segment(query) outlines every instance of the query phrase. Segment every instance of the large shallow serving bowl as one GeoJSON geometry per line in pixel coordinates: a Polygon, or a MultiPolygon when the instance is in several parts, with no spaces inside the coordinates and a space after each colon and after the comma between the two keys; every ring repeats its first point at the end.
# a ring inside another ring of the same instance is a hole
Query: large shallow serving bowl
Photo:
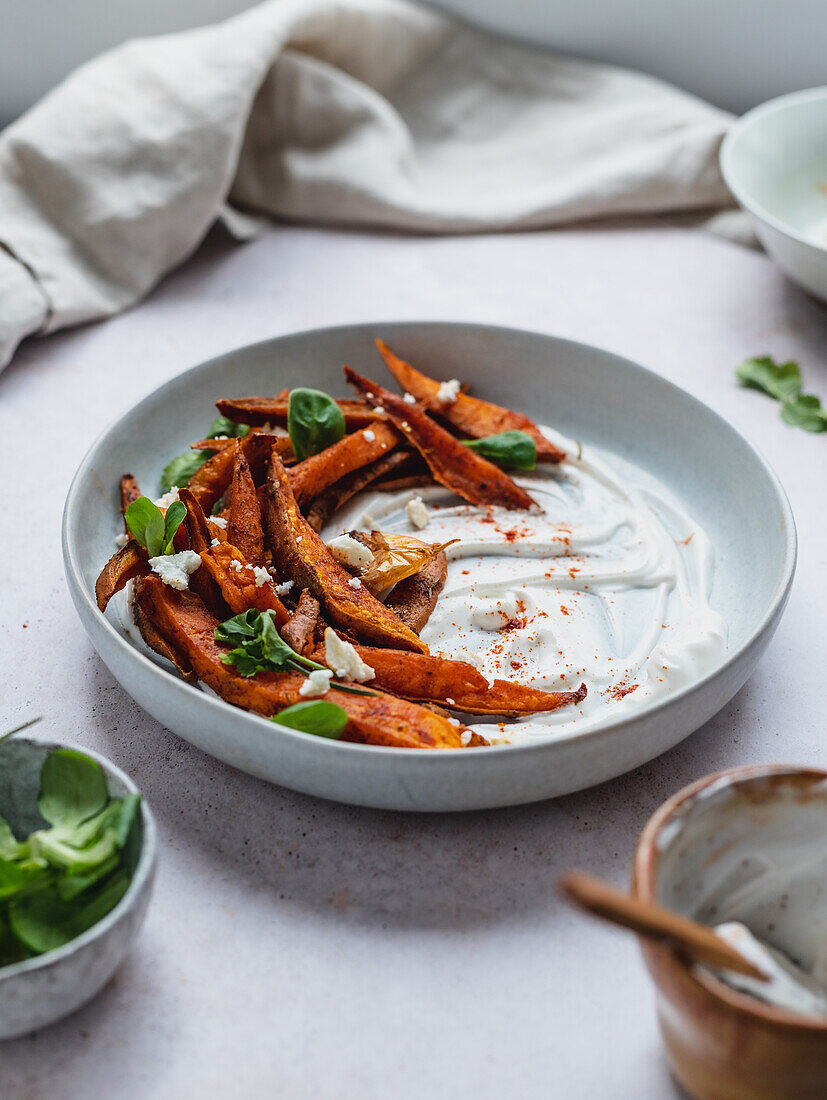
{"type": "Polygon", "coordinates": [[[733,195],[750,215],[757,235],[770,256],[789,277],[813,294],[827,301],[827,86],[780,97],[750,111],[732,127],[722,145],[720,159],[722,174],[733,195]]]}
{"type": "MultiPolygon", "coordinates": [[[[145,918],[153,885],[157,847],[155,822],[146,803],[142,801],[139,838],[140,848],[129,888],[115,907],[95,925],[60,948],[0,969],[0,1039],[12,1038],[55,1022],[84,1005],[104,986],[127,955],[145,918]]],[[[111,797],[121,797],[138,791],[128,776],[106,759],[85,747],[18,737],[0,747],[0,811],[19,837],[45,826],[36,806],[41,769],[49,752],[59,748],[71,748],[94,759],[102,767],[111,797]]]]}
{"type": "Polygon", "coordinates": [[[581,344],[528,332],[471,324],[385,322],[311,331],[270,340],[228,354],[185,372],[153,392],[103,433],[82,462],[68,494],[63,523],[64,561],[72,598],[95,647],[122,686],[159,721],[204,750],[252,774],[303,791],[356,804],[404,810],[460,810],[524,803],[577,790],[619,775],[670,748],[710,718],[742,686],[771,637],[784,606],[794,570],[796,539],[789,504],[772,471],[754,449],[715,413],[668,382],[622,357],[581,344]],[[95,605],[94,582],[119,530],[118,479],[130,471],[144,487],[155,487],[162,463],[201,436],[220,396],[275,392],[283,387],[310,385],[345,395],[341,364],[384,378],[373,339],[384,337],[399,354],[442,378],[460,377],[488,399],[524,410],[583,442],[611,452],[656,475],[709,533],[718,555],[711,602],[729,623],[729,649],[720,666],[696,682],[633,716],[586,733],[573,732],[550,742],[476,750],[416,751],[347,744],[281,728],[260,717],[237,710],[174,677],[138,651],[95,605]]]}

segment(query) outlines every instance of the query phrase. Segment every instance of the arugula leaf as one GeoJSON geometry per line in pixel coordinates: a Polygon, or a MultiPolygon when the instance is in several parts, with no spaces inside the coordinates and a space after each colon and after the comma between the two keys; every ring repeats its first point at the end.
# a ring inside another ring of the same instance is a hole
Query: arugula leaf
{"type": "Polygon", "coordinates": [[[822,408],[819,400],[816,396],[798,394],[782,403],[781,417],[784,422],[790,425],[800,427],[807,431],[815,433],[827,430],[827,411],[822,408]]]}
{"type": "Polygon", "coordinates": [[[800,369],[798,363],[791,361],[784,363],[776,363],[771,357],[765,356],[747,360],[736,369],[736,377],[742,385],[759,390],[778,400],[783,401],[799,393],[802,385],[800,369]]]}
{"type": "Polygon", "coordinates": [[[347,724],[348,718],[343,708],[324,700],[308,700],[292,705],[272,716],[271,721],[283,726],[319,736],[339,740],[347,724]]]}
{"type": "Polygon", "coordinates": [[[38,807],[43,818],[53,826],[73,828],[80,825],[101,811],[106,805],[109,797],[104,773],[100,765],[89,757],[70,749],[60,749],[52,751],[45,760],[41,773],[41,782],[38,807]]]}
{"type": "Polygon", "coordinates": [[[322,391],[306,388],[297,388],[290,391],[288,406],[288,431],[295,456],[298,460],[302,460],[327,448],[342,439],[345,433],[345,421],[342,411],[336,402],[322,391]]]}
{"type": "MultiPolygon", "coordinates": [[[[184,486],[205,462],[213,455],[213,451],[202,449],[192,450],[190,449],[172,459],[164,468],[161,475],[161,492],[165,493],[175,486],[184,486]]],[[[249,431],[249,425],[238,424],[223,416],[218,416],[212,423],[208,432],[204,438],[209,439],[225,436],[232,438],[243,438],[249,431]]]]}
{"type": "Polygon", "coordinates": [[[186,508],[182,501],[174,501],[166,511],[166,516],[149,498],[141,496],[129,505],[124,514],[126,523],[133,538],[146,548],[150,557],[168,554],[171,550],[175,533],[186,515],[186,508]]]}
{"type": "Polygon", "coordinates": [[[467,447],[500,466],[524,469],[533,469],[536,465],[536,443],[527,433],[517,430],[509,430],[489,437],[463,441],[467,447]]]}

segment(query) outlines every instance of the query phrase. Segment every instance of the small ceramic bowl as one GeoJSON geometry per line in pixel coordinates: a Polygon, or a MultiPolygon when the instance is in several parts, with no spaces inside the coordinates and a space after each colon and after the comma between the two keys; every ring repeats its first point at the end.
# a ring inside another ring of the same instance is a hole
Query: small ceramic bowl
{"type": "Polygon", "coordinates": [[[738,202],[751,216],[755,231],[768,254],[789,277],[817,297],[827,301],[827,86],[779,97],[748,112],[731,128],[723,142],[720,155],[721,170],[728,187],[738,202]]]}
{"type": "MultiPolygon", "coordinates": [[[[0,968],[0,1040],[16,1037],[55,1022],[85,1004],[103,987],[126,956],[145,917],[153,883],[157,847],[155,822],[144,800],[141,804],[141,850],[129,888],[119,903],[101,921],[62,947],[26,961],[0,968]]],[[[71,747],[97,761],[104,770],[110,795],[119,798],[138,790],[128,777],[114,765],[87,748],[18,737],[0,747],[0,812],[19,836],[43,826],[36,804],[41,767],[50,750],[71,747]]]]}
{"type": "MultiPolygon", "coordinates": [[[[827,772],[774,766],[738,768],[712,775],[682,790],[660,808],[644,828],[636,850],[633,889],[640,898],[666,906],[710,926],[733,920],[745,923],[755,935],[810,968],[827,946],[827,772]]],[[[657,987],[659,1023],[674,1074],[697,1100],[823,1100],[827,1095],[827,1020],[810,1019],[770,1005],[728,986],[705,969],[686,963],[668,948],[643,942],[644,959],[657,987]]]]}

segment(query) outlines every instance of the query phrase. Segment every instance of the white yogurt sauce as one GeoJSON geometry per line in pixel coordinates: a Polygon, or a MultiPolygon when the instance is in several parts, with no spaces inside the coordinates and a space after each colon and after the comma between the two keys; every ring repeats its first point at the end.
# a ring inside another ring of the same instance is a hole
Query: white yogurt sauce
{"type": "Polygon", "coordinates": [[[543,510],[538,514],[468,505],[438,486],[397,493],[364,492],[337,513],[323,534],[326,541],[345,530],[375,528],[414,535],[432,542],[460,539],[449,551],[448,581],[421,636],[433,653],[473,662],[489,679],[502,678],[548,690],[572,690],[585,680],[589,694],[580,706],[510,721],[479,721],[470,727],[499,744],[548,739],[595,728],[617,718],[627,716],[704,675],[719,662],[726,648],[726,623],[709,605],[714,555],[708,536],[666,491],[628,466],[583,449],[546,427],[542,431],[570,456],[560,465],[544,465],[514,479],[531,493],[543,510]],[[426,500],[430,519],[425,531],[413,528],[405,507],[415,495],[426,500]]]}

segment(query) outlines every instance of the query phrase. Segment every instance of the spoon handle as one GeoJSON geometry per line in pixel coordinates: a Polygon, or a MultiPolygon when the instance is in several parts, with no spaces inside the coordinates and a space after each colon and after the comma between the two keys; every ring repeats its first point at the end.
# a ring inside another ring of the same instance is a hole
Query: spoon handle
{"type": "Polygon", "coordinates": [[[590,913],[652,940],[669,944],[699,963],[735,972],[766,982],[767,976],[707,927],[668,909],[642,901],[619,890],[603,880],[578,870],[571,870],[562,877],[559,884],[566,897],[590,913]]]}

